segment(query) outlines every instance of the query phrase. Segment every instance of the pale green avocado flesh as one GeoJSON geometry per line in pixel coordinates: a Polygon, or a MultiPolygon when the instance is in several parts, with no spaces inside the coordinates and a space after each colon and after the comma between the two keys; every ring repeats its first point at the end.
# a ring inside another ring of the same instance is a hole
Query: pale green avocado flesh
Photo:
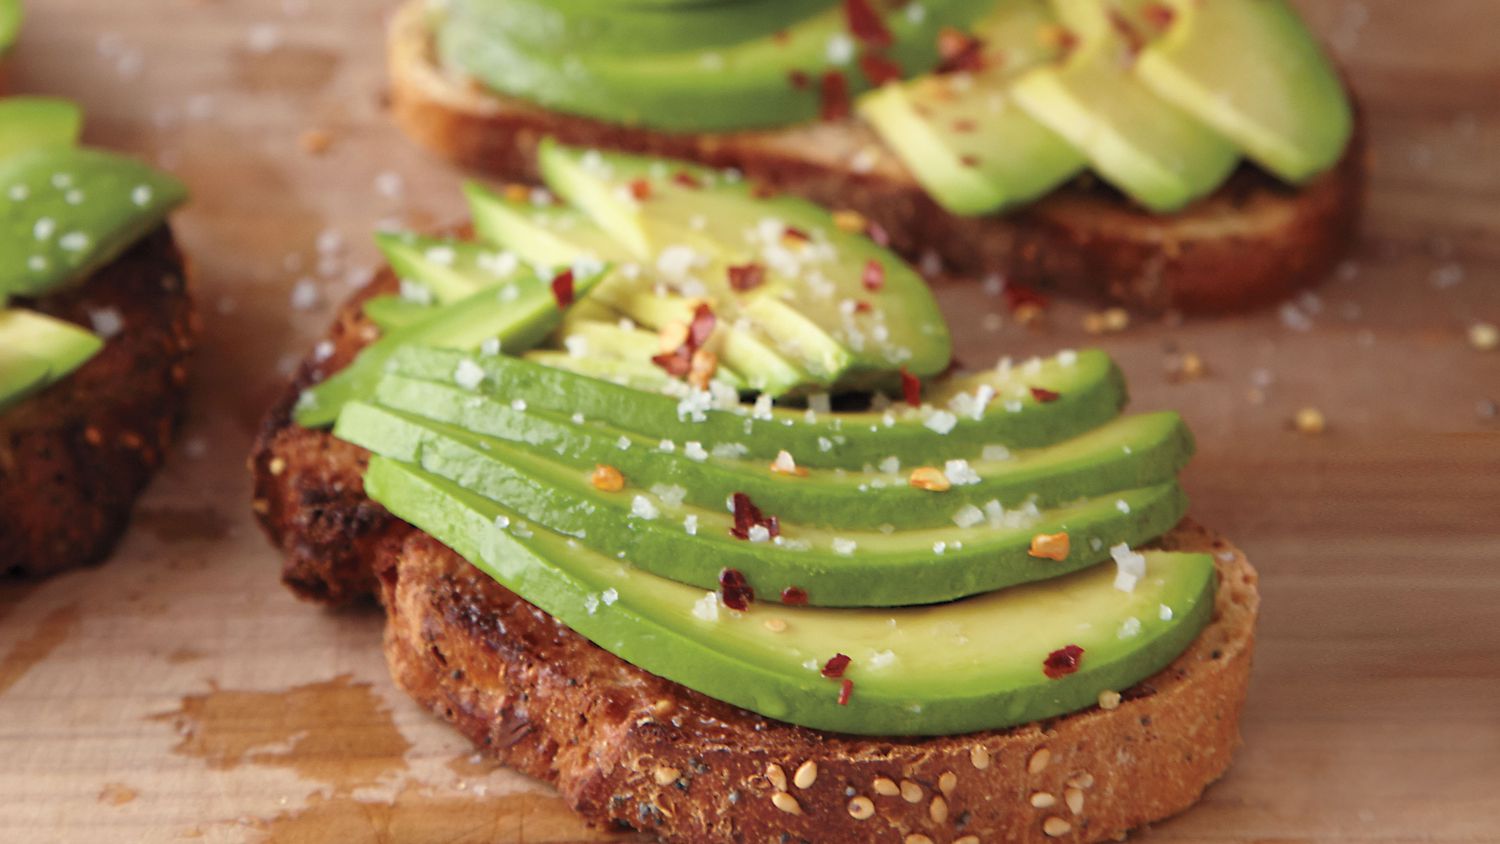
{"type": "Polygon", "coordinates": [[[756,604],[746,614],[729,611],[709,592],[655,576],[552,531],[458,485],[398,461],[375,456],[365,477],[366,490],[398,517],[428,532],[505,586],[598,645],[642,669],[766,716],[822,730],[869,735],[942,735],[1013,726],[1094,706],[1102,691],[1126,689],[1169,664],[1201,631],[1211,617],[1217,576],[1209,555],[1152,552],[1146,556],[1146,573],[1129,593],[1115,588],[1113,567],[1101,566],[1039,584],[1008,589],[949,604],[891,609],[801,608],[756,604]],[[1076,672],[1052,680],[1043,669],[1049,654],[1071,645],[1083,648],[1076,672]],[[840,705],[841,681],[822,677],[820,668],[838,652],[852,658],[844,676],[852,684],[845,704],[840,705]],[[773,619],[786,626],[780,633],[765,626],[773,619]]]}
{"type": "Polygon", "coordinates": [[[91,332],[67,322],[26,310],[0,308],[0,411],[63,379],[96,355],[103,346],[103,341],[91,332]]]}

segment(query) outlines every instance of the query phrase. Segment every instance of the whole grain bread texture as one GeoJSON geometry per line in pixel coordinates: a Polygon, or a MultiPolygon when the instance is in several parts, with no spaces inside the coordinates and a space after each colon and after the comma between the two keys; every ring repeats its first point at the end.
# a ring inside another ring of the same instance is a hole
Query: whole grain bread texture
{"type": "Polygon", "coordinates": [[[187,360],[198,334],[185,265],[169,229],[163,226],[75,287],[35,300],[17,300],[14,304],[110,334],[101,352],[62,382],[0,413],[0,575],[44,576],[98,562],[108,555],[127,525],[135,499],[164,460],[185,408],[188,381],[187,360]]]}
{"type": "Polygon", "coordinates": [[[734,167],[766,187],[803,196],[830,208],[855,210],[885,230],[893,247],[912,260],[936,255],[944,276],[970,278],[997,275],[1014,284],[1126,304],[1146,311],[1229,312],[1271,303],[1324,278],[1348,250],[1358,230],[1364,202],[1367,159],[1363,121],[1337,166],[1298,189],[1286,186],[1252,166],[1243,166],[1214,194],[1173,215],[1157,215],[1142,209],[1088,175],[1014,214],[959,217],[940,208],[869,128],[853,119],[774,130],[716,134],[667,134],[556,113],[492,92],[443,70],[435,59],[421,1],[411,0],[394,15],[388,31],[391,106],[397,123],[418,143],[465,167],[505,180],[535,182],[537,145],[548,136],[573,145],[681,158],[717,167],[734,167]]]}
{"type": "Polygon", "coordinates": [[[282,578],[294,592],[309,600],[340,605],[378,598],[388,613],[386,653],[396,682],[498,761],[555,785],[578,813],[597,826],[645,830],[668,842],[856,842],[1101,841],[1186,809],[1225,771],[1238,740],[1238,717],[1246,694],[1258,604],[1255,572],[1239,551],[1201,527],[1186,522],[1158,543],[1164,548],[1213,552],[1221,577],[1213,623],[1172,666],[1123,693],[1120,704],[1008,730],[933,739],[876,739],[831,735],[765,719],[641,671],[590,643],[365,497],[361,480],[369,454],[322,431],[301,429],[290,418],[301,390],[343,367],[377,334],[360,313],[364,300],[399,289],[395,277],[386,271],[342,309],[321,352],[305,361],[280,401],[267,415],[251,460],[256,513],[269,537],[286,555],[282,578]]]}

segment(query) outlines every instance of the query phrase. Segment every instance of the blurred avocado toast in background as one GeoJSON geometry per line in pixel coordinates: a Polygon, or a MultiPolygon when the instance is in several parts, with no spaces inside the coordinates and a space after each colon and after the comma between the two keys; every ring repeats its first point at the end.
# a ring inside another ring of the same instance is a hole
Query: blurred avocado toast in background
{"type": "MultiPolygon", "coordinates": [[[[134,500],[164,458],[185,400],[186,362],[195,327],[182,261],[167,224],[167,215],[187,198],[178,180],[125,156],[78,145],[83,121],[79,107],[64,100],[35,97],[0,98],[0,412],[0,574],[44,575],[96,562],[107,555],[126,526],[134,500]]],[[[8,50],[20,21],[20,4],[0,1],[0,49],[8,50]]]]}
{"type": "Polygon", "coordinates": [[[1178,478],[1193,442],[1176,413],[1123,415],[1125,380],[1107,354],[1084,349],[967,372],[955,369],[947,327],[925,282],[858,223],[725,170],[546,143],[538,148],[545,190],[468,188],[473,227],[445,236],[381,234],[390,269],[352,300],[266,420],[252,458],[257,516],[287,557],[283,578],[302,597],[337,605],[377,596],[387,611],[386,654],[397,683],[503,763],[549,782],[592,824],[649,831],[666,840],[1104,841],[1188,807],[1229,766],[1248,678],[1258,600],[1253,569],[1237,550],[1189,520],[1178,478]]]}
{"type": "Polygon", "coordinates": [[[1216,312],[1264,304],[1322,278],[1344,253],[1358,225],[1365,181],[1362,126],[1336,69],[1286,0],[987,0],[758,0],[724,3],[629,0],[607,4],[529,0],[410,2],[390,25],[389,55],[395,116],[408,134],[447,157],[504,179],[533,180],[536,144],[545,136],[596,148],[669,155],[738,170],[763,184],[861,215],[902,254],[971,278],[997,273],[1014,283],[1112,298],[1144,308],[1216,312]]]}

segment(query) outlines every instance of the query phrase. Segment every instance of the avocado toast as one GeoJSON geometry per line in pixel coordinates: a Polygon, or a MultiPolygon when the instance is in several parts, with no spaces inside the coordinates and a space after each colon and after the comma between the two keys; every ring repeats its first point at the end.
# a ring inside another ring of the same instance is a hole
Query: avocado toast
{"type": "Polygon", "coordinates": [[[352,300],[267,419],[252,459],[256,514],[287,559],[283,578],[301,596],[331,604],[378,596],[388,612],[386,651],[396,682],[506,764],[550,782],[592,823],[650,831],[669,841],[738,840],[1104,840],[1187,807],[1228,765],[1247,684],[1257,600],[1250,564],[1222,540],[1187,521],[1176,478],[1193,445],[1176,414],[1122,415],[1124,379],[1105,354],[1084,350],[953,374],[947,329],[923,283],[899,260],[825,211],[692,164],[545,145],[541,154],[551,193],[508,196],[470,187],[474,235],[381,237],[392,267],[352,300]]]}
{"type": "Polygon", "coordinates": [[[1010,283],[1106,297],[1154,310],[1223,311],[1263,304],[1320,279],[1340,259],[1358,227],[1365,177],[1363,129],[1337,74],[1293,11],[1281,0],[1137,2],[1133,0],[985,0],[903,4],[899,9],[863,0],[666,5],[627,1],[605,9],[504,0],[463,0],[439,5],[409,4],[391,21],[389,49],[394,113],[401,126],[421,143],[469,167],[508,179],[534,181],[536,144],[548,135],[578,145],[673,156],[740,170],[761,183],[862,215],[908,258],[933,255],[958,276],[1000,275],[1010,283]],[[715,16],[738,16],[771,26],[714,28],[715,16]]]}
{"type": "Polygon", "coordinates": [[[0,242],[0,508],[0,574],[45,575],[95,562],[107,555],[126,525],[135,499],[165,457],[185,399],[185,361],[194,337],[194,322],[183,262],[165,218],[186,196],[180,182],[131,159],[76,144],[82,120],[78,107],[63,100],[18,97],[0,100],[0,181],[5,192],[0,242]]]}

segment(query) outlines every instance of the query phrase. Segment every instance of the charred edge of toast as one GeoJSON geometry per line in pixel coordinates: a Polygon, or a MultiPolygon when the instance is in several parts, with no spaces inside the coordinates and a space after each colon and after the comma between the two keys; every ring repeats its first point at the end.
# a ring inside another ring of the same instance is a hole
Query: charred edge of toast
{"type": "Polygon", "coordinates": [[[363,474],[370,455],[365,450],[335,438],[329,431],[303,429],[291,418],[301,392],[351,363],[362,348],[378,337],[378,330],[363,314],[363,305],[368,299],[400,290],[396,277],[387,269],[340,308],[328,337],[332,354],[305,358],[285,391],[264,417],[249,462],[254,481],[252,507],[267,538],[285,553],[283,580],[300,598],[333,605],[355,604],[375,596],[378,588],[372,571],[373,547],[388,534],[411,530],[363,494],[363,474]]]}
{"type": "Polygon", "coordinates": [[[95,563],[107,556],[127,525],[134,501],[166,456],[185,410],[188,377],[186,363],[198,332],[184,261],[167,226],[163,226],[78,286],[37,300],[19,300],[15,303],[90,328],[95,314],[110,313],[120,318],[121,328],[94,358],[57,385],[0,414],[0,574],[41,576],[95,563]]]}
{"type": "Polygon", "coordinates": [[[1103,841],[1186,809],[1225,771],[1239,742],[1238,720],[1247,689],[1258,606],[1255,572],[1238,550],[1187,521],[1161,541],[1167,547],[1215,553],[1221,577],[1213,624],[1170,667],[1127,691],[1116,710],[1097,708],[1007,730],[927,739],[853,737],[814,731],[766,719],[653,676],[609,654],[501,586],[424,533],[391,538],[376,550],[387,614],[386,654],[397,684],[503,764],[554,784],[577,812],[596,826],[645,830],[668,842],[801,840],[840,844],[924,834],[939,842],[977,834],[982,841],[1044,842],[1047,817],[1069,822],[1068,841],[1103,841]],[[788,781],[807,762],[817,765],[816,779],[805,789],[786,785],[801,811],[795,815],[773,806],[768,766],[778,766],[788,781]],[[850,803],[857,796],[873,801],[873,817],[851,818],[850,803]],[[913,793],[914,800],[877,791],[880,777],[913,793]],[[1054,806],[1035,808],[1029,798],[1039,791],[1053,796],[1054,806]],[[1033,759],[1044,747],[1051,760],[1039,771],[1033,759]],[[1081,796],[1080,812],[1068,807],[1081,796]]]}
{"type": "Polygon", "coordinates": [[[551,112],[450,77],[436,66],[422,17],[409,6],[395,17],[390,28],[391,103],[397,123],[421,144],[463,166],[510,180],[536,182],[536,146],[547,136],[569,144],[688,159],[712,166],[737,168],[756,181],[833,208],[850,208],[880,224],[890,235],[893,248],[913,260],[931,252],[941,258],[946,272],[965,278],[998,273],[1014,283],[1123,302],[1150,311],[1227,312],[1268,304],[1325,278],[1350,247],[1362,217],[1368,156],[1362,115],[1343,157],[1333,169],[1300,188],[1290,188],[1251,165],[1244,165],[1215,194],[1174,215],[1156,215],[1139,208],[1093,177],[1085,176],[1032,206],[1004,216],[958,217],[940,208],[893,157],[867,172],[855,172],[847,162],[862,149],[883,149],[874,135],[857,123],[714,135],[667,134],[551,112]]]}

